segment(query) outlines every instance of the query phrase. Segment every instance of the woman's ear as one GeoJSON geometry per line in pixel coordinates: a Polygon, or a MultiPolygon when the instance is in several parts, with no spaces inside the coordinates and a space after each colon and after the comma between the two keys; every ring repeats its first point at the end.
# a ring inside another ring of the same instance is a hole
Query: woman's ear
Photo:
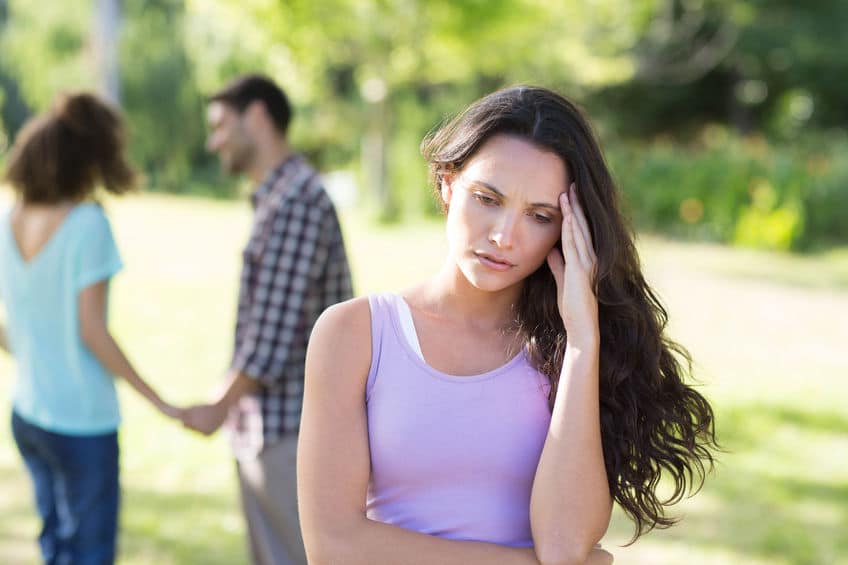
{"type": "Polygon", "coordinates": [[[452,173],[447,173],[441,176],[441,182],[440,191],[442,200],[445,206],[449,206],[452,195],[452,184],[455,178],[452,173]]]}

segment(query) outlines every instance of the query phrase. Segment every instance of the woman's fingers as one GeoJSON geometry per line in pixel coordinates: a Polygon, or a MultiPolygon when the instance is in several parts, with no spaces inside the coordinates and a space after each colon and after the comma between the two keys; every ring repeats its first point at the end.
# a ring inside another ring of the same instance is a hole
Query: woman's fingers
{"type": "MultiPolygon", "coordinates": [[[[571,190],[566,198],[567,207],[563,209],[564,221],[563,232],[564,230],[563,238],[565,241],[565,231],[569,233],[570,239],[575,250],[575,257],[579,259],[580,263],[585,266],[591,265],[591,261],[583,235],[582,230],[575,215],[575,211],[572,203],[577,199],[571,196],[571,190]]],[[[566,261],[570,255],[566,252],[566,261]]]]}
{"type": "Polygon", "coordinates": [[[566,263],[570,260],[579,260],[579,253],[575,245],[573,224],[574,222],[573,213],[566,193],[560,194],[560,205],[563,216],[563,221],[561,237],[564,258],[566,263]]]}
{"type": "Polygon", "coordinates": [[[572,205],[572,208],[584,240],[589,257],[594,264],[596,257],[591,232],[586,218],[578,199],[576,184],[572,182],[569,192],[569,201],[572,205]]]}
{"type": "Polygon", "coordinates": [[[558,294],[562,294],[564,274],[564,260],[558,246],[556,246],[550,250],[547,256],[547,263],[554,277],[558,294]]]}

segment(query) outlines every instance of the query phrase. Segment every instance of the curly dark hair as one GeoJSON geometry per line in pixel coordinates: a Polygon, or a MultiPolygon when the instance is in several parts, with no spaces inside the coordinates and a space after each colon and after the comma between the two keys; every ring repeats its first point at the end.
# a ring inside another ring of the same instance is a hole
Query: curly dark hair
{"type": "Polygon", "coordinates": [[[100,184],[107,191],[117,194],[125,193],[136,185],[136,176],[125,155],[125,131],[123,121],[118,111],[90,92],[59,95],[49,111],[29,121],[19,133],[8,158],[5,178],[27,204],[54,204],[64,200],[78,201],[88,197],[100,184]]]}
{"type": "MultiPolygon", "coordinates": [[[[428,162],[434,187],[438,191],[445,174],[458,172],[487,140],[498,133],[518,136],[560,156],[574,182],[590,228],[597,259],[596,291],[599,309],[600,343],[599,387],[603,454],[611,496],[634,522],[635,530],[631,543],[651,529],[671,527],[677,520],[665,514],[666,507],[679,501],[688,492],[697,492],[715,463],[713,452],[717,447],[713,410],[705,397],[683,381],[691,372],[691,358],[685,349],[663,335],[668,318],[662,303],[643,277],[632,230],[620,211],[618,192],[593,131],[580,109],[562,96],[545,88],[517,86],[500,90],[481,99],[425,138],[420,149],[428,162]],[[675,488],[668,498],[660,497],[656,490],[663,475],[670,475],[675,488]]],[[[515,308],[516,322],[536,368],[551,380],[550,404],[552,408],[567,343],[566,331],[557,307],[557,287],[549,268],[544,264],[526,280],[515,308]]]]}

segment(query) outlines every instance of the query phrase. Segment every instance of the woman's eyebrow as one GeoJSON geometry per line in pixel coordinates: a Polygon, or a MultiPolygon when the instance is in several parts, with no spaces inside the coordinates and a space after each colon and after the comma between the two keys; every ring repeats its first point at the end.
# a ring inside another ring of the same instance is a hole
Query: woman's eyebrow
{"type": "Polygon", "coordinates": [[[533,207],[547,208],[555,212],[559,213],[561,212],[560,207],[555,205],[543,202],[538,202],[529,204],[533,207]]]}
{"type": "Polygon", "coordinates": [[[503,198],[505,197],[504,194],[495,187],[487,182],[479,180],[471,180],[469,184],[474,185],[478,185],[491,191],[503,198]]]}

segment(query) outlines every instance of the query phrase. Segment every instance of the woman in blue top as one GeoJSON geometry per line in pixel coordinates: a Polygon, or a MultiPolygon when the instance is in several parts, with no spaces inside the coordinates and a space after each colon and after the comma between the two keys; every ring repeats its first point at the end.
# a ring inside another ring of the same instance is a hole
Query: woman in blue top
{"type": "Polygon", "coordinates": [[[122,377],[165,415],[179,418],[180,411],[166,402],[136,373],[107,327],[108,282],[123,266],[108,221],[101,207],[89,199],[99,184],[112,193],[122,194],[134,186],[134,174],[124,155],[124,130],[120,114],[90,94],[61,96],[50,111],[24,126],[11,152],[5,177],[17,194],[13,209],[0,214],[0,298],[6,307],[6,328],[0,328],[0,342],[16,359],[18,376],[13,394],[12,430],[18,447],[33,480],[37,509],[44,524],[38,541],[46,563],[109,564],[115,560],[119,494],[119,454],[117,433],[120,417],[113,375],[122,377]]]}

